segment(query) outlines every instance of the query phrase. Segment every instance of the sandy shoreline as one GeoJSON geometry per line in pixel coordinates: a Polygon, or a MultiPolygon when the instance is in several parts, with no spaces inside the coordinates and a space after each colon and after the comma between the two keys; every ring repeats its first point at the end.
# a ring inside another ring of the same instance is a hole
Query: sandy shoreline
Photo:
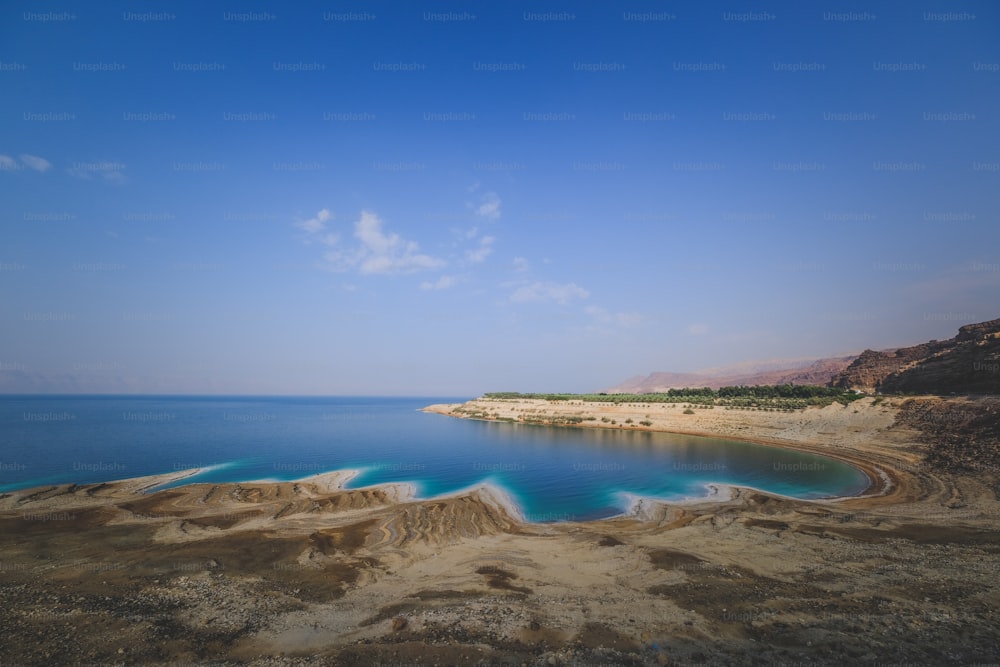
{"type": "MultiPolygon", "coordinates": [[[[459,418],[520,423],[528,426],[535,425],[599,429],[611,431],[644,431],[727,439],[815,454],[847,463],[864,473],[869,478],[869,487],[857,495],[820,499],[829,502],[842,500],[888,496],[898,491],[902,482],[897,471],[890,465],[886,466],[885,451],[879,451],[879,462],[871,459],[872,450],[855,441],[848,447],[842,440],[841,434],[806,428],[802,414],[809,414],[811,424],[822,424],[824,429],[837,428],[829,419],[832,413],[842,415],[847,406],[834,405],[793,413],[767,413],[763,420],[757,416],[766,414],[741,411],[701,410],[686,416],[680,404],[613,404],[555,401],[536,399],[480,399],[458,404],[436,404],[425,407],[424,411],[459,418]],[[652,421],[649,426],[634,423],[613,425],[595,420],[569,424],[534,424],[519,421],[527,412],[536,417],[555,419],[585,415],[605,417],[612,415],[622,422],[626,419],[652,421]],[[792,432],[788,438],[775,437],[776,422],[792,432]],[[823,438],[826,434],[839,436],[835,438],[823,438]]],[[[855,423],[876,433],[889,427],[892,421],[885,410],[872,410],[873,399],[865,399],[854,404],[854,410],[860,413],[859,407],[868,412],[863,419],[854,419],[855,423]]],[[[910,460],[904,459],[898,462],[906,467],[910,460]]]]}
{"type": "MultiPolygon", "coordinates": [[[[597,414],[614,414],[624,419],[641,413],[658,419],[652,426],[629,425],[628,429],[592,422],[561,426],[567,428],[592,428],[610,431],[632,430],[675,433],[675,434],[728,439],[816,454],[844,462],[863,472],[869,480],[869,487],[860,493],[850,496],[815,499],[827,502],[887,495],[898,486],[891,470],[883,469],[856,450],[844,451],[828,443],[779,439],[759,430],[748,433],[727,433],[722,437],[721,420],[715,415],[685,415],[685,425],[663,419],[680,409],[673,406],[659,406],[652,404],[637,408],[629,404],[617,405],[613,408],[600,404],[597,414]]],[[[470,417],[460,411],[470,406],[474,409],[502,407],[499,419],[509,420],[511,413],[545,404],[551,417],[581,414],[580,403],[563,404],[533,399],[520,400],[502,399],[476,399],[466,403],[428,405],[422,411],[460,418],[490,421],[487,417],[470,417]]],[[[486,482],[437,496],[420,497],[414,484],[406,482],[395,482],[358,488],[389,488],[400,501],[451,498],[485,489],[502,500],[511,514],[523,517],[521,510],[504,489],[486,482]]],[[[148,493],[204,473],[209,468],[193,468],[167,473],[105,481],[102,485],[113,485],[122,493],[148,493]]],[[[322,492],[330,493],[342,490],[363,471],[359,469],[339,469],[288,480],[267,478],[243,480],[240,484],[272,484],[297,483],[314,485],[322,492]]],[[[732,485],[714,483],[709,485],[713,490],[705,496],[670,500],[650,498],[646,501],[680,504],[723,498],[725,494],[719,491],[732,485]]],[[[17,494],[39,488],[27,488],[9,492],[17,494]]],[[[761,492],[753,487],[738,487],[750,491],[761,492]]],[[[740,413],[736,419],[745,420],[747,415],[740,413]]]]}
{"type": "MultiPolygon", "coordinates": [[[[197,470],[101,484],[52,486],[0,494],[0,625],[24,640],[0,647],[0,662],[27,665],[90,663],[114,664],[337,665],[410,664],[646,665],[743,664],[966,664],[991,661],[1000,651],[1000,502],[1000,474],[955,474],[928,464],[929,445],[914,430],[897,424],[898,400],[864,401],[786,414],[704,410],[694,415],[655,406],[626,406],[597,413],[608,418],[652,421],[654,428],[797,448],[862,466],[884,482],[867,495],[839,499],[801,500],[729,485],[712,485],[711,495],[677,502],[632,498],[627,515],[591,522],[528,523],[502,489],[487,483],[422,500],[409,483],[346,488],[359,471],[343,470],[286,482],[188,483],[158,491],[156,486],[186,479],[197,470]]],[[[501,416],[552,406],[476,404],[501,416]]],[[[446,415],[459,406],[431,406],[446,415]]],[[[589,406],[561,406],[576,413],[589,406]]]]}

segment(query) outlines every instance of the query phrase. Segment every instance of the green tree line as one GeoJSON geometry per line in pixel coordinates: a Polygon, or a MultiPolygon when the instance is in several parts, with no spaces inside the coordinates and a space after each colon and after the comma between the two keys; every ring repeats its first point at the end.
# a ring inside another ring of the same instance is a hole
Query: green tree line
{"type": "Polygon", "coordinates": [[[492,392],[484,394],[484,398],[495,399],[538,399],[552,401],[573,401],[619,403],[689,403],[720,406],[735,405],[741,406],[759,404],[765,405],[775,403],[785,406],[804,407],[808,405],[826,405],[834,402],[847,403],[863,395],[839,388],[811,385],[798,385],[789,383],[780,385],[729,386],[714,390],[708,387],[671,389],[665,392],[637,394],[633,393],[544,393],[492,392]]]}

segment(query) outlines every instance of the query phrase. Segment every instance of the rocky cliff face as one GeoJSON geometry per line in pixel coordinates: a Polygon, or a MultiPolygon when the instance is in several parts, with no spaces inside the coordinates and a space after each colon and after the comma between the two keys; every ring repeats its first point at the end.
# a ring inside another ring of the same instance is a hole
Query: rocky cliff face
{"type": "Polygon", "coordinates": [[[990,321],[963,326],[955,337],[944,341],[933,341],[888,352],[866,351],[831,381],[832,386],[869,392],[932,394],[958,393],[963,394],[1000,394],[1000,318],[990,321]]]}
{"type": "Polygon", "coordinates": [[[841,372],[835,375],[830,382],[832,386],[862,391],[870,393],[881,389],[884,380],[915,363],[942,349],[942,343],[933,340],[931,343],[887,351],[865,350],[857,359],[841,372]]]}

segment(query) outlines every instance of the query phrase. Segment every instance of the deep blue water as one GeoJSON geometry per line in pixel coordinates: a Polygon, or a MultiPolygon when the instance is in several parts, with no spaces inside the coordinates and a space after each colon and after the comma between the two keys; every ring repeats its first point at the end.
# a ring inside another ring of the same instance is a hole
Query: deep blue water
{"type": "Polygon", "coordinates": [[[348,468],[365,470],[351,484],[352,488],[393,481],[413,482],[422,497],[430,497],[487,482],[503,487],[531,521],[603,518],[622,512],[633,495],[674,499],[704,496],[709,483],[737,484],[802,498],[850,495],[864,491],[869,481],[859,470],[838,461],[794,451],[720,439],[647,432],[562,428],[464,420],[418,411],[426,404],[466,400],[462,398],[73,396],[0,396],[0,491],[66,482],[89,483],[197,468],[208,469],[183,483],[296,479],[322,472],[348,468]]]}

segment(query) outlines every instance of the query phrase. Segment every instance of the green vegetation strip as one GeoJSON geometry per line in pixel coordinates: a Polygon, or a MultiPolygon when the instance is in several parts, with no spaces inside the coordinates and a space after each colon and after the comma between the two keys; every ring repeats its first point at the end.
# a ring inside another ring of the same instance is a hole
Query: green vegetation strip
{"type": "Polygon", "coordinates": [[[825,386],[784,384],[780,385],[730,386],[714,390],[710,388],[693,388],[671,389],[666,392],[641,394],[627,393],[542,393],[492,392],[484,394],[483,398],[504,400],[537,399],[552,401],[572,401],[621,404],[683,403],[703,407],[722,407],[738,409],[765,409],[788,410],[800,409],[811,406],[825,406],[837,402],[845,405],[864,396],[856,392],[825,386]]]}

